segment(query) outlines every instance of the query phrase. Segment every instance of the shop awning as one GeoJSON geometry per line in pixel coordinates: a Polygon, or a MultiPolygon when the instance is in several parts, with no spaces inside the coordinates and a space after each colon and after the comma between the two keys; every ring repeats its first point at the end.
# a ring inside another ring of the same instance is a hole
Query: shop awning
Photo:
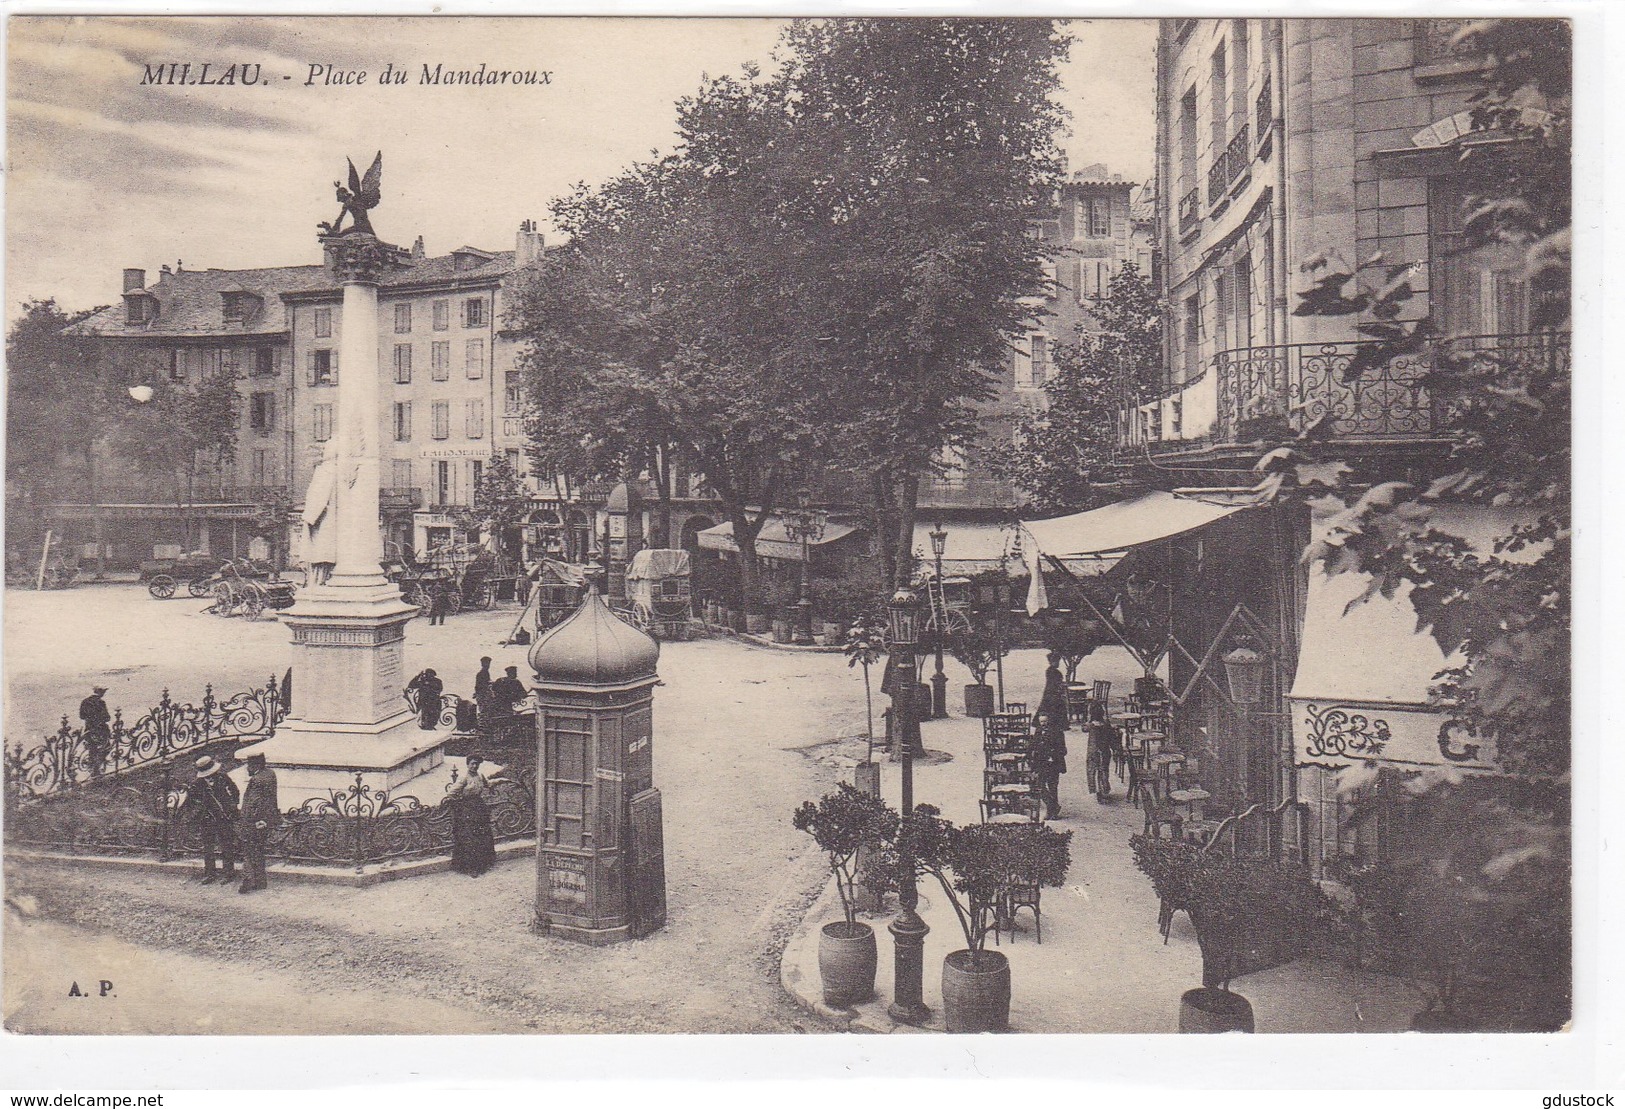
{"type": "MultiPolygon", "coordinates": [[[[791,541],[782,519],[773,516],[763,524],[755,544],[757,556],[786,561],[801,561],[802,545],[800,541],[791,541]]],[[[737,553],[738,547],[734,540],[732,522],[726,522],[698,532],[698,542],[702,549],[737,553]]],[[[810,546],[819,547],[840,541],[858,530],[857,526],[832,522],[827,524],[822,537],[810,546]]]]}
{"type": "Polygon", "coordinates": [[[1122,552],[1138,546],[1170,538],[1201,528],[1253,505],[1246,503],[1217,503],[1158,490],[1132,500],[1111,504],[1101,508],[1050,519],[1023,521],[1021,526],[1043,555],[1063,559],[1122,552]]]}
{"type": "MultiPolygon", "coordinates": [[[[940,526],[948,534],[943,565],[944,575],[967,575],[999,569],[1002,559],[1006,558],[1014,541],[1015,531],[995,524],[945,522],[940,526]]],[[[938,526],[934,523],[916,523],[913,534],[913,547],[921,571],[928,575],[935,572],[930,535],[938,526]]],[[[1007,564],[1010,569],[1020,570],[1019,560],[1010,560],[1007,564]]]]}
{"type": "MultiPolygon", "coordinates": [[[[1458,729],[1441,730],[1446,720],[1428,708],[1428,691],[1440,671],[1460,663],[1460,657],[1446,657],[1429,631],[1419,628],[1408,582],[1400,585],[1391,599],[1378,594],[1350,608],[1349,604],[1367,590],[1370,578],[1358,571],[1329,575],[1316,569],[1309,578],[1297,670],[1289,696],[1298,765],[1341,767],[1367,763],[1413,768],[1447,766],[1479,771],[1495,768],[1492,747],[1458,729]]],[[[1507,533],[1516,518],[1492,508],[1434,512],[1432,527],[1462,537],[1482,553],[1492,552],[1495,536],[1507,533]]],[[[1315,528],[1323,533],[1334,521],[1320,519],[1315,528]]],[[[1524,551],[1517,559],[1536,558],[1536,552],[1524,551]]]]}

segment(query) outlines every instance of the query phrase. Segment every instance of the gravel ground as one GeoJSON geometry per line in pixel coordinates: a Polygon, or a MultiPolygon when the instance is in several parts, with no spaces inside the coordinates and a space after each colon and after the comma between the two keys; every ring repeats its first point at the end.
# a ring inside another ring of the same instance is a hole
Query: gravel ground
{"type": "MultiPolygon", "coordinates": [[[[359,889],[286,884],[250,898],[168,875],[10,861],[7,869],[6,1018],[14,1031],[252,1031],[771,1032],[823,1031],[784,996],[777,982],[778,954],[824,882],[823,860],[787,819],[796,802],[827,790],[863,754],[863,680],[839,655],[777,651],[714,640],[665,645],[655,703],[655,780],[664,793],[669,921],[664,931],[643,941],[594,949],[530,933],[535,868],[520,857],[475,880],[448,872],[359,889]],[[133,983],[110,1004],[66,1003],[65,962],[52,951],[76,951],[73,975],[133,983]],[[187,1006],[172,1005],[175,980],[185,981],[187,1006]],[[299,996],[322,1013],[302,1013],[299,996]]],[[[159,689],[239,689],[287,667],[287,632],[272,620],[252,624],[200,615],[189,601],[156,602],[135,586],[6,595],[7,736],[23,736],[75,704],[94,677],[115,674],[108,700],[115,707],[155,700],[159,689]]],[[[523,648],[496,648],[517,614],[511,609],[458,616],[442,629],[414,620],[407,640],[408,667],[436,666],[457,692],[485,653],[502,665],[523,662],[523,648]]]]}

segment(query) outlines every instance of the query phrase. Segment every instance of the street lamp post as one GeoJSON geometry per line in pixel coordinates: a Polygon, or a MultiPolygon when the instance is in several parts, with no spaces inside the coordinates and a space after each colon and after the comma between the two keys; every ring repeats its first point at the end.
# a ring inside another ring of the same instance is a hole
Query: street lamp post
{"type": "Polygon", "coordinates": [[[943,611],[938,612],[933,604],[935,661],[935,671],[932,678],[932,696],[931,719],[942,719],[948,716],[946,691],[947,679],[944,668],[944,643],[947,632],[947,618],[945,592],[943,580],[943,563],[946,550],[947,534],[940,521],[929,535],[934,559],[935,587],[937,595],[943,606],[943,611]]]}
{"type": "Polygon", "coordinates": [[[1008,576],[1007,558],[1002,553],[999,562],[998,579],[994,586],[994,631],[996,647],[995,662],[997,679],[997,699],[998,711],[1005,712],[1004,669],[1003,664],[1004,646],[1002,625],[1010,602],[1011,594],[1008,576]]]}
{"type": "MultiPolygon", "coordinates": [[[[931,1012],[923,1001],[923,946],[929,928],[917,913],[918,899],[914,860],[906,848],[900,861],[899,888],[900,913],[888,928],[894,938],[894,999],[888,1011],[894,1020],[913,1025],[923,1024],[931,1012]]],[[[918,635],[918,599],[910,589],[900,587],[887,606],[895,671],[899,677],[892,691],[892,720],[903,738],[901,786],[903,816],[906,820],[913,810],[913,745],[908,742],[909,722],[916,702],[913,651],[918,635]]]]}
{"type": "Polygon", "coordinates": [[[801,645],[813,644],[812,616],[813,604],[810,595],[810,545],[822,540],[828,514],[810,507],[810,494],[803,492],[798,495],[798,508],[784,513],[786,535],[794,542],[801,543],[800,594],[796,605],[797,619],[792,642],[801,645]]]}

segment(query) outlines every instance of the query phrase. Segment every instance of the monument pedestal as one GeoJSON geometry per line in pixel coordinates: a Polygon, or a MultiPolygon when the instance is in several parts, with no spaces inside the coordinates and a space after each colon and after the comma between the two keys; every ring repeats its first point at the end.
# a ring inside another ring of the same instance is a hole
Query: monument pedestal
{"type": "Polygon", "coordinates": [[[452,726],[423,730],[404,699],[404,628],[418,610],[404,602],[393,585],[383,582],[369,586],[331,585],[307,589],[281,619],[292,631],[296,698],[295,714],[279,725],[274,736],[240,753],[262,753],[276,770],[284,797],[299,799],[353,787],[357,774],[373,792],[412,793],[412,784],[437,770],[443,761],[443,746],[454,734],[452,726]]]}

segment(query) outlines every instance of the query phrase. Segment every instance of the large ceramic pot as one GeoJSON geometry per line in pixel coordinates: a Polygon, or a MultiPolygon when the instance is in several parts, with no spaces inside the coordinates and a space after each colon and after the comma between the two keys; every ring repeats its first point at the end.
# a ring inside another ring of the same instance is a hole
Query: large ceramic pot
{"type": "Polygon", "coordinates": [[[745,616],[745,629],[746,633],[760,636],[768,633],[770,626],[770,617],[764,613],[750,613],[745,616]]]}
{"type": "Polygon", "coordinates": [[[970,950],[958,950],[945,957],[942,974],[942,992],[946,1030],[951,1033],[1005,1031],[1008,1027],[1011,980],[1008,958],[1000,952],[982,952],[974,964],[970,950]]]}
{"type": "Polygon", "coordinates": [[[967,684],[964,689],[965,714],[969,717],[984,718],[993,714],[995,703],[994,687],[986,684],[967,684]]]}
{"type": "Polygon", "coordinates": [[[772,624],[772,636],[775,643],[788,644],[792,642],[794,634],[792,621],[786,619],[773,619],[772,624]]]}
{"type": "Polygon", "coordinates": [[[1179,1020],[1179,1033],[1193,1033],[1254,1032],[1253,1013],[1249,1002],[1243,996],[1221,989],[1204,987],[1186,991],[1182,996],[1179,1020]]]}
{"type": "Polygon", "coordinates": [[[825,1002],[831,1006],[844,1007],[868,1000],[874,996],[877,967],[877,942],[872,928],[867,923],[841,920],[824,925],[821,931],[818,953],[820,973],[825,1002]]]}
{"type": "Polygon", "coordinates": [[[840,622],[824,621],[821,627],[821,643],[825,646],[840,646],[845,642],[846,625],[840,622]]]}

